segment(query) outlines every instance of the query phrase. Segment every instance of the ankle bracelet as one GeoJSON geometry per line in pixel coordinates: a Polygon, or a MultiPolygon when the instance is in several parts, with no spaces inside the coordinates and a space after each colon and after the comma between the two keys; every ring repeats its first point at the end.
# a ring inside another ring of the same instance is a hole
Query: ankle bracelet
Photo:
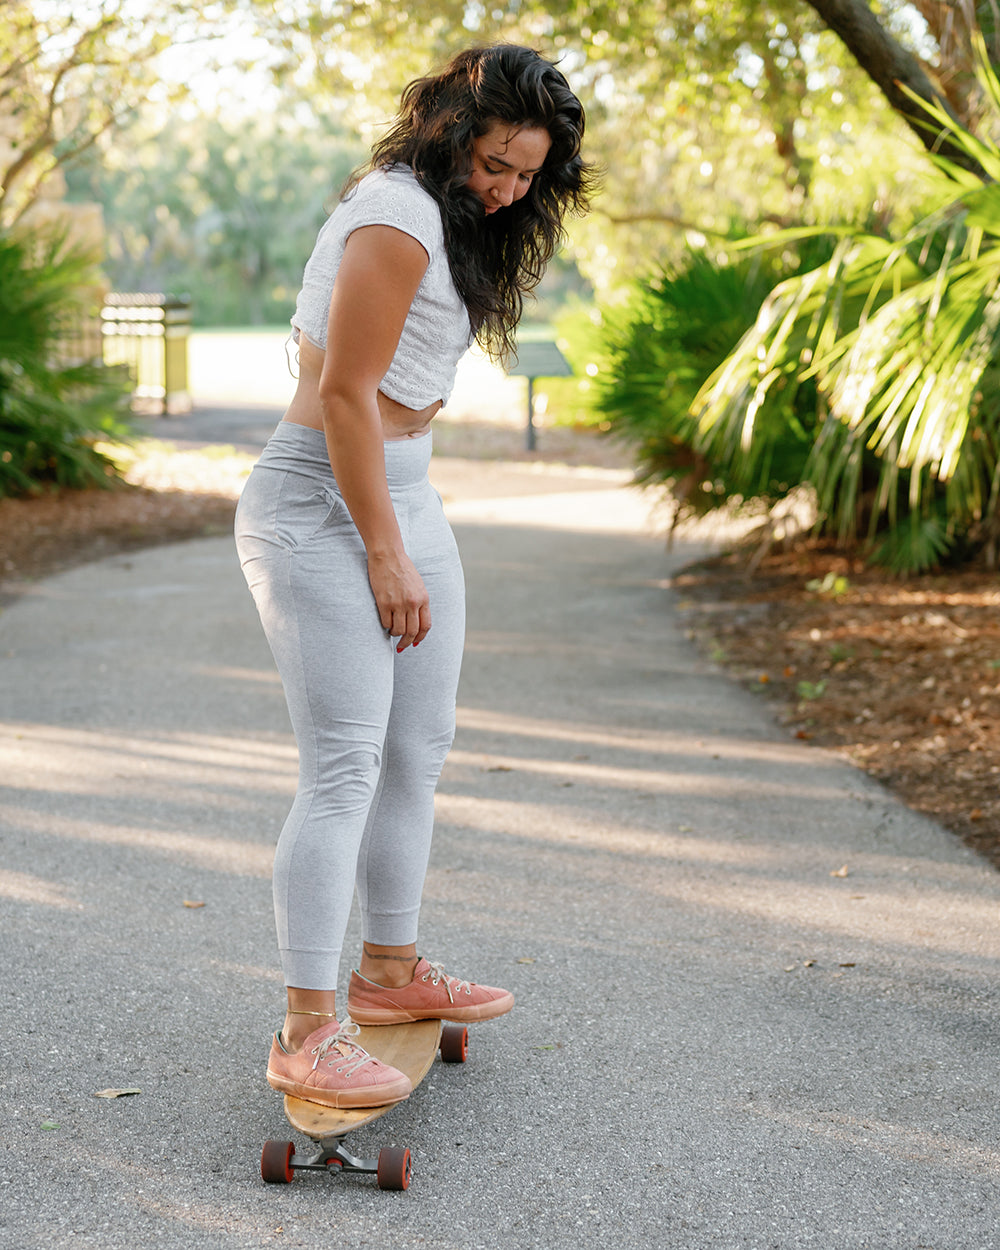
{"type": "Polygon", "coordinates": [[[287,1014],[295,1014],[326,1018],[335,1018],[336,1012],[329,1012],[329,1013],[287,1008],[287,1014]]]}

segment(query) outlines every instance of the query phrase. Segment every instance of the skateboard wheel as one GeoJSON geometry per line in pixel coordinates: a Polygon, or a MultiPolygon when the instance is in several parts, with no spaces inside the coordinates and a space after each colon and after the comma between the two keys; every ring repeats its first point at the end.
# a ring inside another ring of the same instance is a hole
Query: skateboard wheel
{"type": "Polygon", "coordinates": [[[290,1164],[294,1151],[294,1144],[289,1141],[279,1141],[269,1140],[264,1143],[261,1158],[261,1175],[264,1182],[276,1184],[291,1183],[294,1174],[290,1164]]]}
{"type": "Polygon", "coordinates": [[[377,1181],[379,1189],[388,1190],[405,1190],[409,1187],[411,1176],[411,1158],[409,1149],[404,1147],[385,1147],[379,1152],[377,1171],[377,1181]]]}
{"type": "Polygon", "coordinates": [[[465,1025],[450,1023],[443,1026],[440,1044],[440,1052],[442,1061],[448,1063],[466,1063],[468,1052],[468,1029],[465,1025]]]}

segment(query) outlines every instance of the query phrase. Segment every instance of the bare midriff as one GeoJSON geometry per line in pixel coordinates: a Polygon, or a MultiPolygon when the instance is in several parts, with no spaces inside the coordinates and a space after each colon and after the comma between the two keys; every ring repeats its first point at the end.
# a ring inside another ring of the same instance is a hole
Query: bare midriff
{"type": "MultiPolygon", "coordinates": [[[[319,386],[325,355],[324,351],[301,333],[298,342],[299,376],[296,391],[283,419],[290,422],[323,431],[324,425],[319,386]]],[[[420,437],[428,432],[431,420],[442,407],[440,400],[421,410],[408,408],[378,391],[377,402],[382,424],[384,441],[390,441],[420,437]]]]}

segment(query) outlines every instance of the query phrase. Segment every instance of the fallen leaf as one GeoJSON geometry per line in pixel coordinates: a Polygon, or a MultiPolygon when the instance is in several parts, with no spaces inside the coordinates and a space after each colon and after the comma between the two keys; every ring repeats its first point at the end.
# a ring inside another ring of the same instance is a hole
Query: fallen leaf
{"type": "Polygon", "coordinates": [[[856,964],[852,962],[845,963],[840,963],[838,966],[842,968],[852,968],[856,967],[856,964]]]}
{"type": "Polygon", "coordinates": [[[113,1099],[125,1096],[136,1095],[142,1092],[140,1088],[107,1088],[107,1089],[96,1091],[94,1095],[96,1097],[106,1099],[113,1099]]]}
{"type": "Polygon", "coordinates": [[[45,1131],[50,1131],[59,1129],[60,1125],[58,1123],[48,1120],[41,1122],[40,1128],[45,1131]]]}
{"type": "Polygon", "coordinates": [[[765,672],[760,674],[758,679],[761,684],[766,684],[770,682],[769,674],[765,672]]]}
{"type": "Polygon", "coordinates": [[[977,821],[983,819],[983,811],[979,808],[975,808],[970,811],[969,816],[970,820],[977,821]]]}
{"type": "Polygon", "coordinates": [[[516,961],[520,964],[532,964],[537,961],[532,957],[519,957],[516,961]]]}
{"type": "Polygon", "coordinates": [[[508,772],[514,771],[513,766],[499,765],[487,767],[485,771],[493,773],[508,772]]]}
{"type": "Polygon", "coordinates": [[[204,907],[205,905],[204,901],[183,900],[183,907],[191,909],[196,909],[204,907]]]}
{"type": "Polygon", "coordinates": [[[849,874],[848,866],[845,863],[841,868],[830,873],[831,877],[840,878],[846,878],[849,874]]]}

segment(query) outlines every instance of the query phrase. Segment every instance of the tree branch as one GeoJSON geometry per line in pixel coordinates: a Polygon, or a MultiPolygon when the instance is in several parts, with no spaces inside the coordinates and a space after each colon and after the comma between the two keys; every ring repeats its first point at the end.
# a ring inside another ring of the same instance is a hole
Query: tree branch
{"type": "MultiPolygon", "coordinates": [[[[70,163],[98,142],[103,135],[120,123],[120,117],[113,113],[107,116],[102,124],[84,137],[73,149],[53,157],[52,169],[59,168],[70,163]]],[[[9,225],[16,225],[38,199],[51,170],[41,170],[36,175],[33,184],[29,182],[27,190],[22,191],[19,207],[10,220],[9,225]]],[[[0,206],[6,198],[6,186],[0,190],[0,206]]]]}
{"type": "Polygon", "coordinates": [[[949,160],[985,179],[986,174],[971,157],[951,142],[946,131],[937,131],[927,114],[906,94],[905,87],[920,99],[937,105],[961,126],[963,119],[958,117],[940,90],[936,89],[917,58],[907,51],[881,24],[864,0],[806,0],[824,22],[842,41],[868,76],[879,88],[892,108],[901,116],[928,151],[947,156],[949,160]]]}
{"type": "MultiPolygon", "coordinates": [[[[614,225],[635,225],[648,224],[667,225],[683,230],[690,230],[709,237],[731,241],[732,237],[728,231],[711,228],[702,223],[689,221],[670,213],[653,213],[615,214],[596,206],[592,211],[614,225]]],[[[783,217],[773,214],[762,214],[758,220],[769,222],[784,229],[793,226],[798,219],[793,217],[783,217]]]]}

